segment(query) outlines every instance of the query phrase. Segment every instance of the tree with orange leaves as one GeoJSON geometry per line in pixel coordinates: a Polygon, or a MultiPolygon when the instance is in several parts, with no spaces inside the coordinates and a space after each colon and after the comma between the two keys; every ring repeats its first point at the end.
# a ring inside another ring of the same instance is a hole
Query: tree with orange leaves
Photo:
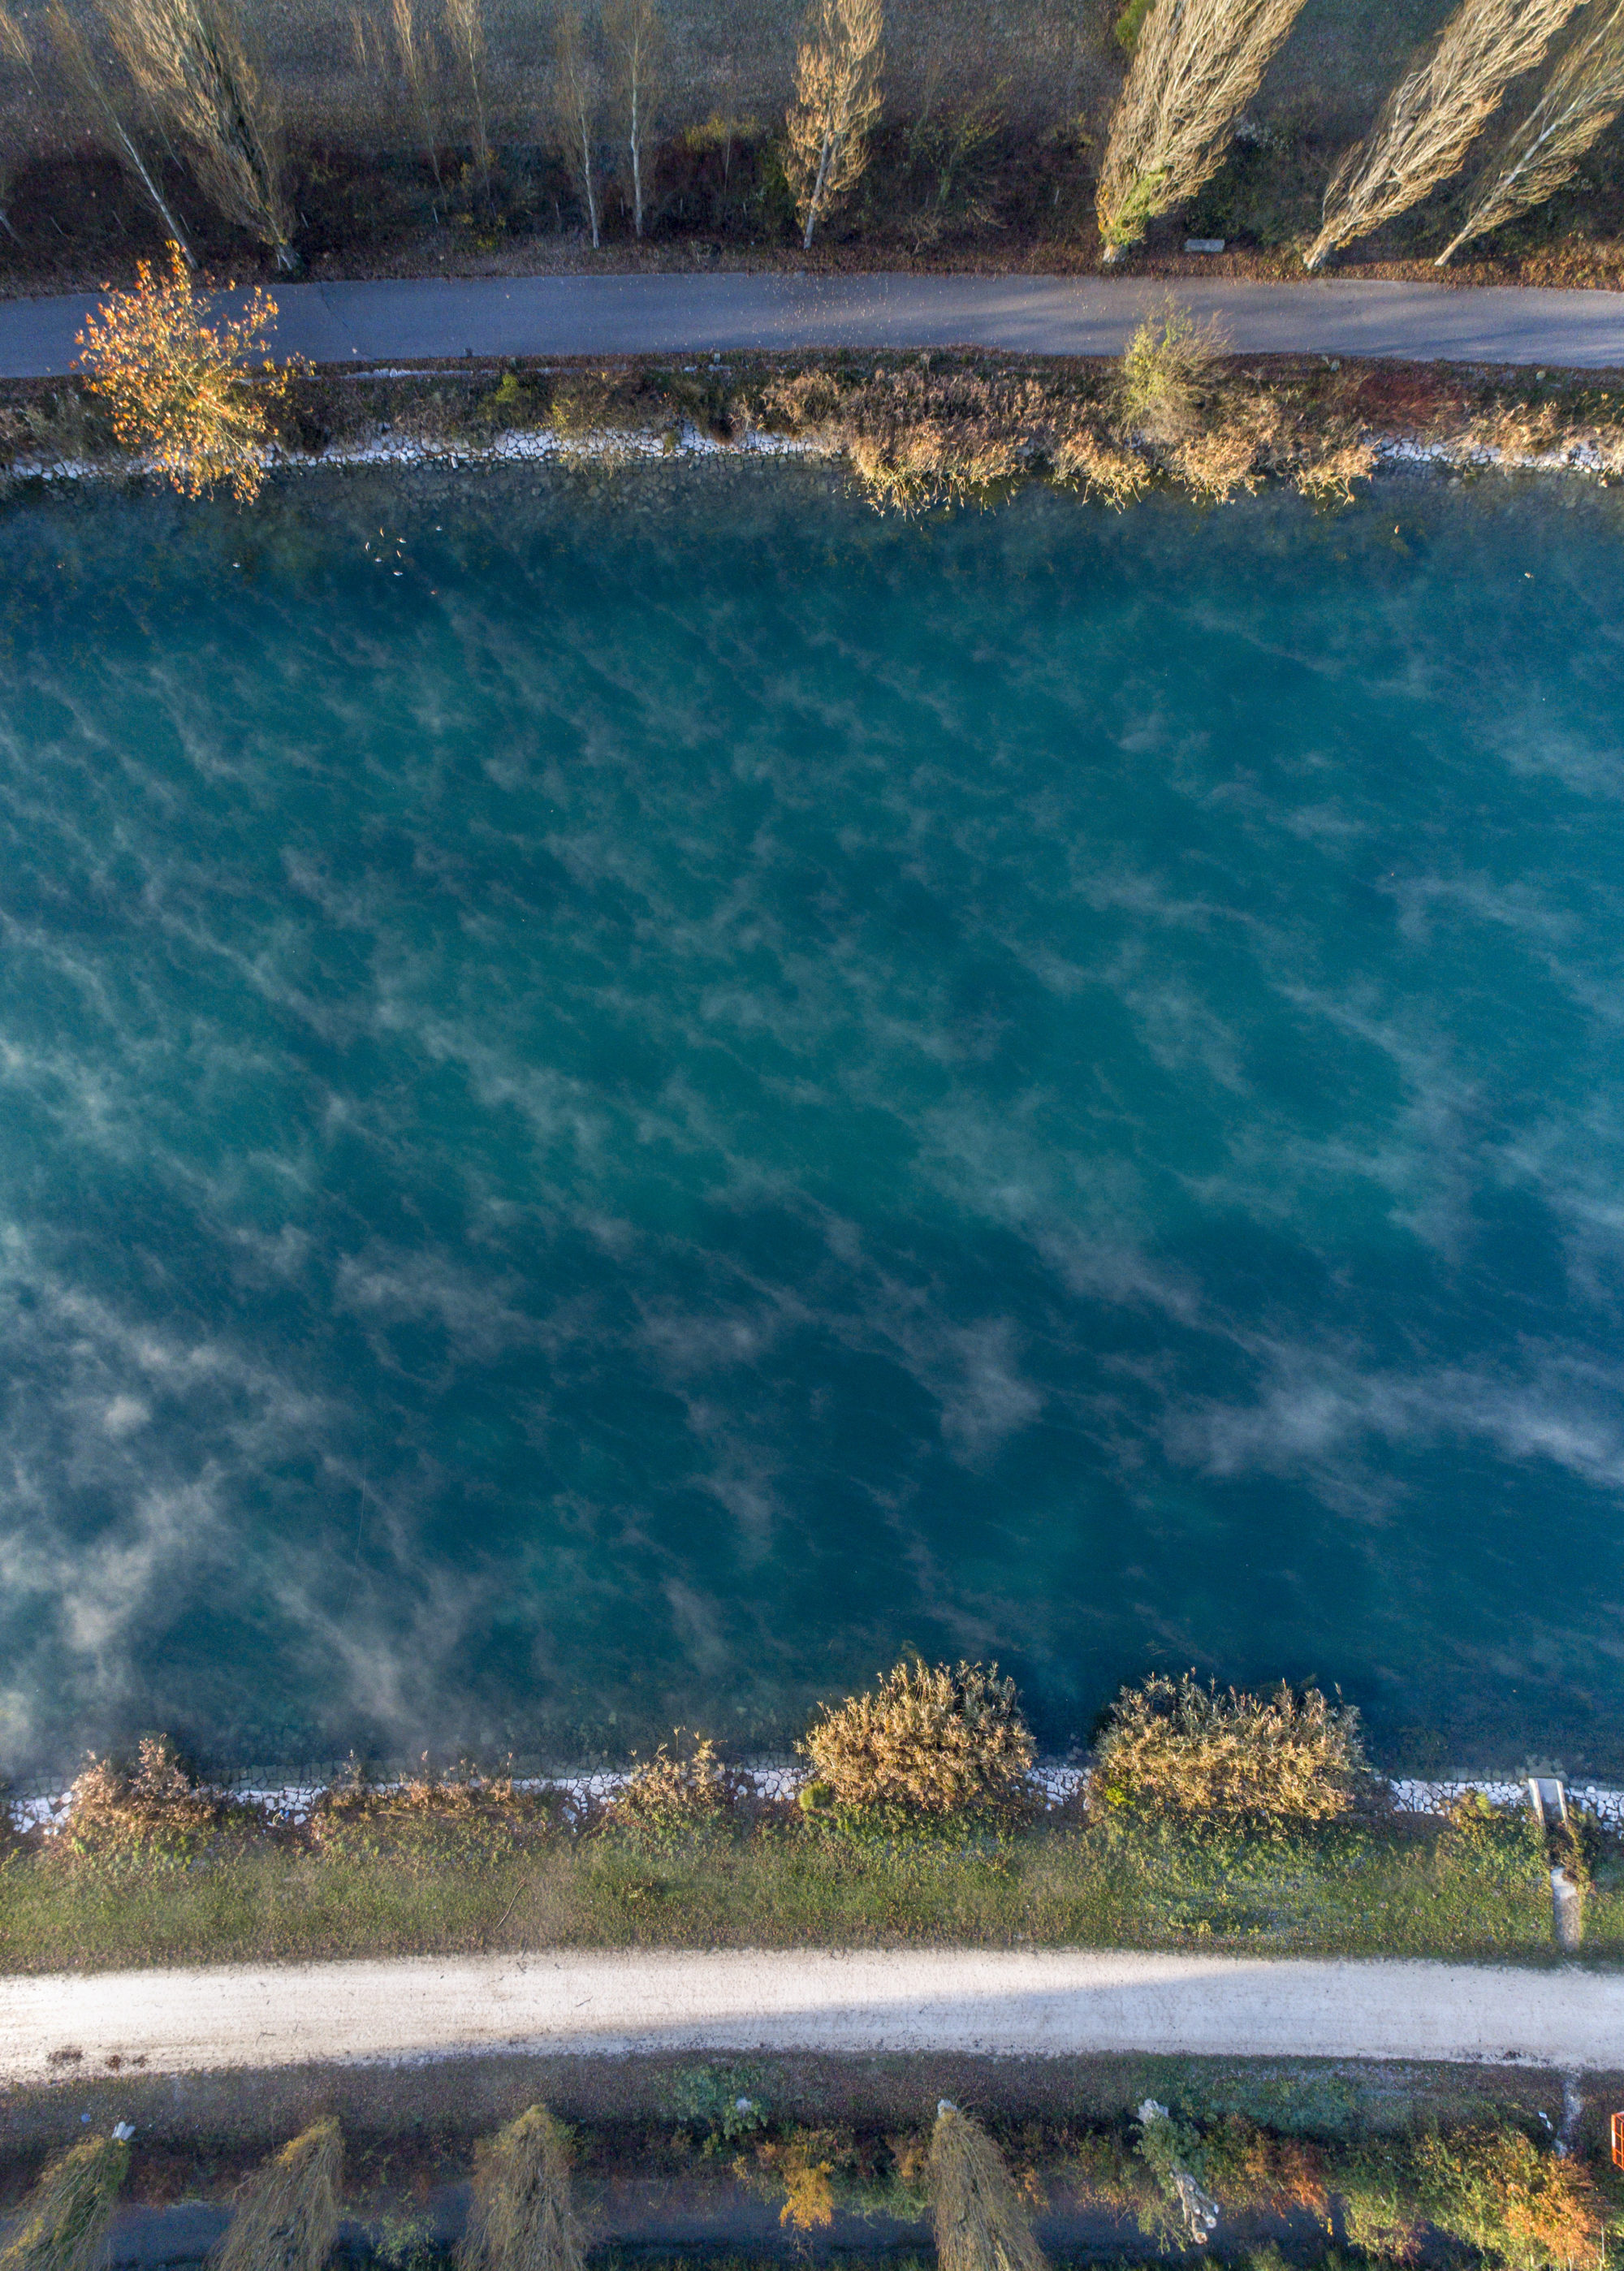
{"type": "Polygon", "coordinates": [[[134,291],[115,293],[90,316],[78,339],[91,391],[108,398],[115,433],[123,447],[140,453],[183,495],[196,497],[224,483],[240,503],[252,501],[262,483],[271,435],[268,411],[302,366],[296,358],[277,369],[267,349],[267,333],[277,315],[276,303],[257,289],[242,318],[210,323],[179,248],[171,242],[167,276],[141,262],[134,291]]]}

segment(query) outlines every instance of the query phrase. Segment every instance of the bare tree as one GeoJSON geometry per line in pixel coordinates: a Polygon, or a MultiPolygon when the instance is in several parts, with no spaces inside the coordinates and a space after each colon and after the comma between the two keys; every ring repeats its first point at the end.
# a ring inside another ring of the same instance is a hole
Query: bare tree
{"type": "Polygon", "coordinates": [[[1468,151],[1516,78],[1537,66],[1581,0],[1460,0],[1427,61],[1405,77],[1391,93],[1367,138],[1345,153],[1324,192],[1322,228],[1303,257],[1310,272],[1317,270],[1333,249],[1409,209],[1460,169],[1468,151]]]}
{"type": "Polygon", "coordinates": [[[390,27],[387,35],[372,19],[357,10],[352,19],[356,58],[363,72],[395,86],[412,120],[425,160],[439,190],[444,190],[441,164],[441,100],[443,89],[444,59],[432,29],[419,26],[412,0],[391,0],[390,27]]]}
{"type": "Polygon", "coordinates": [[[1471,190],[1466,221],[1435,260],[1443,266],[1462,245],[1544,202],[1571,178],[1579,160],[1624,110],[1624,0],[1616,3],[1583,30],[1558,63],[1538,101],[1512,134],[1471,190]]]}
{"type": "Polygon", "coordinates": [[[136,139],[132,123],[125,107],[96,60],[77,23],[71,18],[62,0],[51,0],[46,16],[47,36],[87,127],[102,139],[131,179],[135,180],[187,267],[195,271],[197,264],[184,230],[162,190],[156,174],[136,139]]]}
{"type": "Polygon", "coordinates": [[[601,76],[590,46],[579,9],[572,4],[561,10],[555,26],[553,96],[556,127],[569,162],[582,182],[593,249],[600,249],[601,239],[596,180],[596,153],[602,95],[601,76]]]}
{"type": "Polygon", "coordinates": [[[188,145],[198,179],[222,214],[272,250],[278,268],[293,272],[301,265],[292,245],[293,216],[282,186],[282,164],[274,115],[253,61],[233,0],[101,0],[108,27],[139,93],[168,130],[188,145]]]}
{"type": "MultiPolygon", "coordinates": [[[[33,78],[32,52],[26,36],[15,17],[4,5],[0,5],[0,64],[7,76],[19,72],[33,78]]],[[[7,159],[0,155],[0,227],[19,245],[21,242],[10,217],[10,208],[15,187],[15,170],[7,159]]]]}
{"type": "Polygon", "coordinates": [[[794,95],[786,119],[786,168],[802,225],[804,249],[810,249],[817,220],[852,190],[867,168],[869,136],[881,111],[880,78],[883,64],[882,0],[814,0],[797,56],[794,95]]]}
{"type": "Polygon", "coordinates": [[[1107,264],[1118,260],[1153,220],[1193,195],[1217,168],[1233,132],[1235,123],[1261,83],[1265,69],[1292,26],[1304,0],[1157,0],[1144,22],[1113,117],[1097,191],[1097,213],[1107,264]]]}
{"type": "Polygon", "coordinates": [[[455,59],[466,90],[466,115],[473,171],[482,194],[488,196],[491,173],[491,151],[487,130],[483,78],[485,36],[481,0],[443,0],[444,33],[450,51],[455,59]]]}
{"type": "Polygon", "coordinates": [[[644,234],[643,153],[660,94],[660,74],[666,50],[666,26],[659,0],[607,0],[604,13],[604,27],[610,56],[615,104],[627,140],[631,165],[635,234],[640,240],[644,234]]]}

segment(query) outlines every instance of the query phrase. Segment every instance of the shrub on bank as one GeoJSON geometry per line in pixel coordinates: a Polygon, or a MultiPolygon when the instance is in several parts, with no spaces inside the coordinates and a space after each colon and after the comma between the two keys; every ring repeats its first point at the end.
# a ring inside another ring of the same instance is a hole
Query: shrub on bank
{"type": "Polygon", "coordinates": [[[228,1808],[216,1793],[200,1788],[187,1771],[168,1737],[147,1737],[140,1739],[133,1768],[92,1755],[70,1791],[69,1838],[73,1850],[80,1851],[126,1845],[183,1846],[217,1827],[228,1808]]]}
{"type": "Polygon", "coordinates": [[[674,1748],[661,1744],[652,1759],[638,1765],[608,1805],[607,1820],[612,1825],[659,1838],[717,1828],[726,1823],[754,1792],[749,1778],[719,1761],[711,1738],[699,1738],[685,1747],[680,1728],[674,1737],[674,1748]]]}
{"type": "Polygon", "coordinates": [[[1096,1750],[1090,1794],[1105,1807],[1237,1824],[1319,1822],[1345,1814],[1371,1781],[1356,1709],[1330,1701],[1315,1686],[1298,1694],[1284,1683],[1269,1697],[1201,1684],[1188,1673],[1177,1682],[1160,1674],[1120,1694],[1096,1750]]]}
{"type": "Polygon", "coordinates": [[[921,1661],[898,1664],[870,1694],[853,1697],[824,1713],[799,1747],[823,1788],[838,1806],[856,1811],[899,1808],[929,1817],[1015,1811],[1029,1802],[1028,1779],[1036,1756],[1032,1733],[1021,1712],[1014,1680],[999,1678],[996,1664],[927,1665],[921,1661]]]}

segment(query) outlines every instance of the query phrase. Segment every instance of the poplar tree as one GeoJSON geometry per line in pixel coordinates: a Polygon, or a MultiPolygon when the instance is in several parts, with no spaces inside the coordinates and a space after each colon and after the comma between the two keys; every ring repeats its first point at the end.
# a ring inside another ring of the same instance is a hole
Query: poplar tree
{"type": "Polygon", "coordinates": [[[803,248],[810,249],[817,221],[848,195],[867,168],[869,137],[881,111],[880,77],[883,63],[882,0],[814,0],[796,61],[795,92],[786,119],[786,168],[803,232],[803,248]]]}
{"type": "Polygon", "coordinates": [[[660,73],[666,49],[665,21],[657,0],[608,0],[604,17],[606,39],[610,53],[615,105],[630,157],[635,235],[641,239],[644,232],[644,152],[660,93],[660,73]]]}
{"type": "Polygon", "coordinates": [[[1114,112],[1097,191],[1097,215],[1107,265],[1143,236],[1149,223],[1193,195],[1216,170],[1233,136],[1235,122],[1255,93],[1269,63],[1292,28],[1304,0],[1155,0],[1137,35],[1129,73],[1114,112]]]}
{"type": "Polygon", "coordinates": [[[555,27],[553,95],[555,123],[568,164],[582,183],[593,249],[600,249],[600,227],[596,182],[596,152],[602,94],[601,79],[578,6],[570,5],[561,11],[555,27]]]}
{"type": "Polygon", "coordinates": [[[1624,110],[1624,0],[1617,0],[1566,51],[1539,98],[1479,177],[1471,192],[1466,220],[1434,263],[1444,265],[1464,244],[1542,203],[1571,179],[1579,160],[1624,110]]]}
{"type": "Polygon", "coordinates": [[[1581,0],[1460,0],[1427,61],[1406,76],[1390,93],[1367,138],[1345,153],[1324,192],[1322,228],[1303,257],[1309,272],[1316,271],[1333,250],[1408,210],[1461,168],[1472,143],[1494,113],[1513,81],[1541,63],[1552,41],[1581,0]]]}

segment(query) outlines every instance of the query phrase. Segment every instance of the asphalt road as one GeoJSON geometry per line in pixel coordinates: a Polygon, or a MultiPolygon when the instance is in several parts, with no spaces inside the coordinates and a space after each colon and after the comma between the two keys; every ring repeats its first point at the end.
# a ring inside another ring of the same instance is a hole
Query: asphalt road
{"type": "Polygon", "coordinates": [[[1573,2072],[1624,2066],[1624,1973],[1525,1969],[1402,1961],[1272,1960],[1135,1953],[922,1951],[868,1952],[540,1952],[520,1956],[359,1962],[0,1978],[0,2087],[88,2081],[116,2060],[160,2074],[333,2062],[413,2062],[474,2053],[804,2051],[871,2054],[937,2051],[1039,2057],[1123,2051],[1527,2064],[1573,2072]]]}
{"type": "MultiPolygon", "coordinates": [[[[972,346],[1051,354],[1118,354],[1146,307],[1161,300],[1166,287],[1141,279],[877,275],[838,278],[733,274],[426,279],[278,286],[277,347],[324,363],[406,361],[449,356],[661,354],[846,346],[860,349],[972,346]]],[[[1238,350],[1605,368],[1624,367],[1624,293],[1307,279],[1299,283],[1180,282],[1177,296],[1199,316],[1217,316],[1238,350]]],[[[94,299],[79,297],[0,302],[0,377],[62,375],[74,367],[76,336],[94,299]]]]}

